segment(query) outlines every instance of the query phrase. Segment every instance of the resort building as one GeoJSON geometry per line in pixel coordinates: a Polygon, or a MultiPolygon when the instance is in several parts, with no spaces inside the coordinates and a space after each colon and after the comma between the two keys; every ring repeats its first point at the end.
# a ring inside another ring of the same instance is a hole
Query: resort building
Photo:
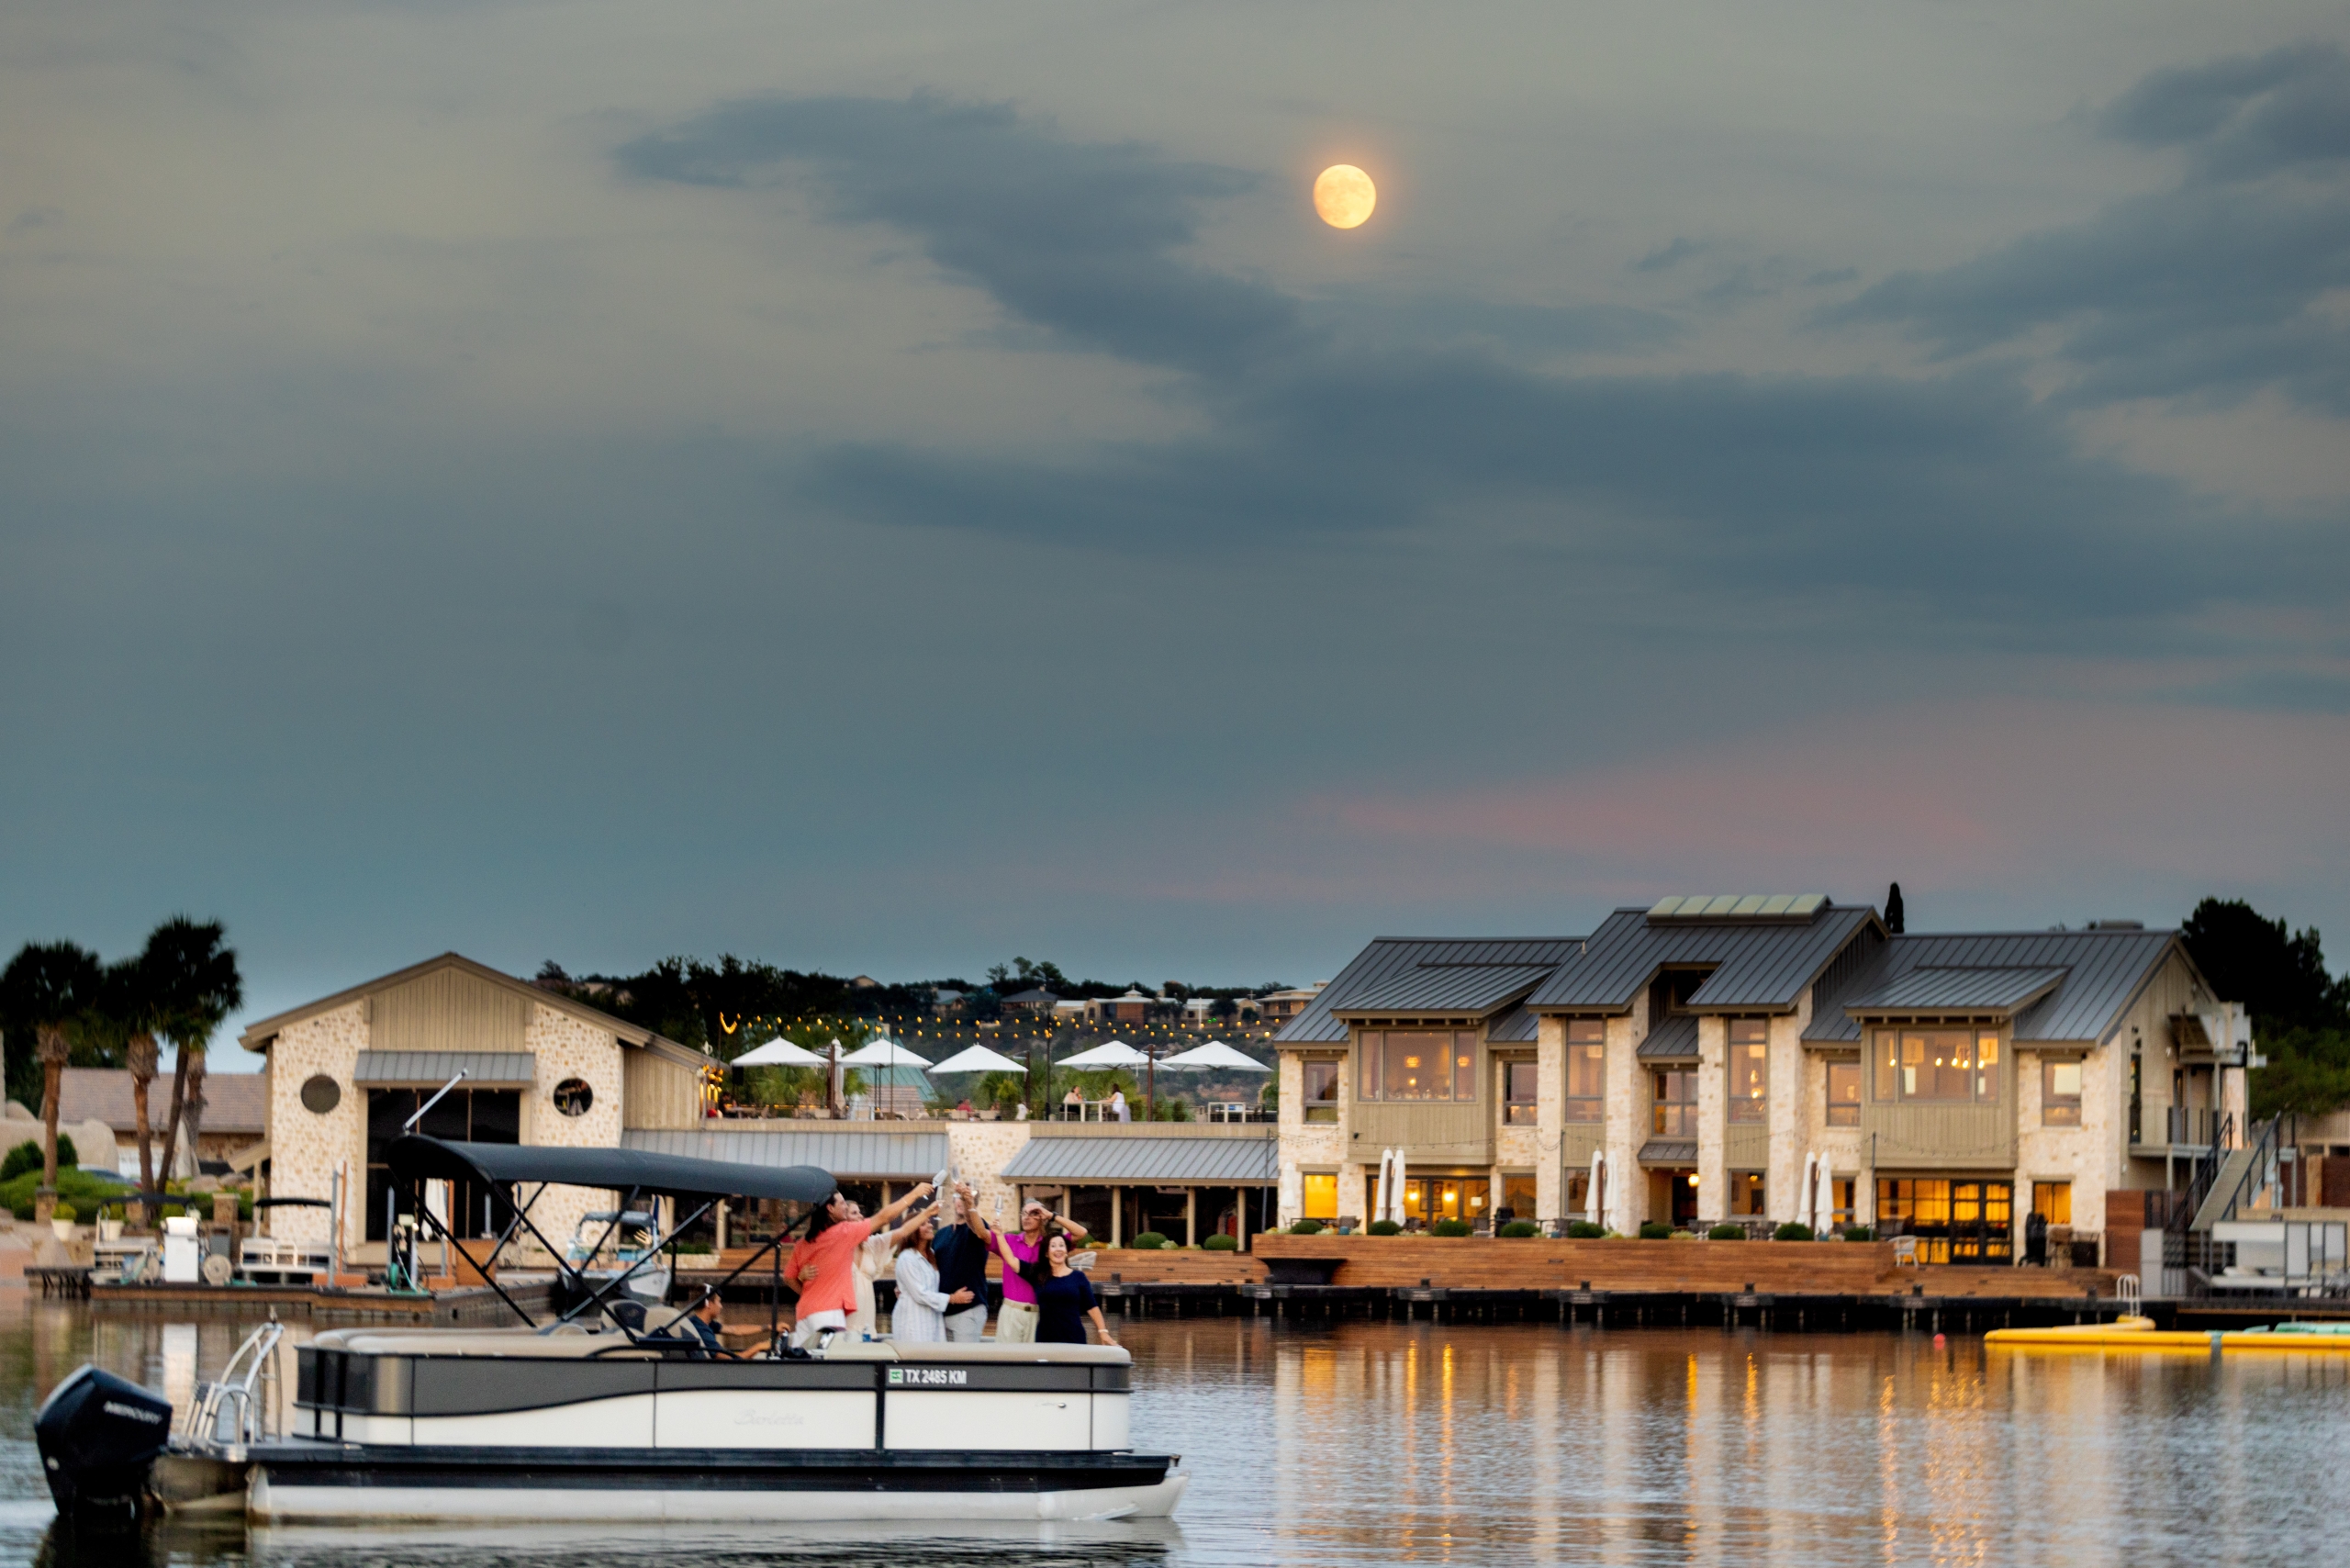
{"type": "MultiPolygon", "coordinates": [[[[188,1149],[185,1135],[175,1160],[178,1175],[247,1171],[263,1155],[267,1128],[266,1081],[260,1074],[207,1072],[203,1077],[204,1108],[196,1148],[188,1149]]],[[[139,1171],[135,1092],[131,1073],[126,1069],[65,1068],[62,1073],[60,1090],[61,1125],[102,1122],[112,1134],[116,1153],[108,1167],[135,1178],[139,1171]]],[[[151,1158],[159,1159],[170,1114],[173,1074],[166,1068],[150,1084],[149,1116],[151,1158]]],[[[84,1164],[95,1163],[96,1151],[76,1138],[84,1164]]]]}
{"type": "Polygon", "coordinates": [[[1416,1218],[1572,1220],[1595,1211],[1610,1229],[1791,1220],[1814,1212],[1807,1172],[1826,1166],[1835,1224],[1898,1221],[1925,1261],[2009,1262],[2031,1215],[2090,1237],[2104,1229],[2108,1193],[2169,1186],[2213,1143],[2242,1135],[2248,1036],[2241,1010],[2214,996],[2175,933],[2109,922],[2076,931],[1893,935],[1873,908],[1792,895],[1675,898],[1617,911],[1587,937],[1375,940],[1280,1034],[1281,1217],[1371,1215],[1385,1151],[1403,1151],[1404,1213],[1416,1218]]]}
{"type": "MultiPolygon", "coordinates": [[[[471,1141],[618,1148],[632,1130],[699,1126],[707,1059],[700,1052],[554,992],[450,953],[252,1024],[240,1036],[243,1047],[265,1056],[269,1185],[274,1195],[326,1198],[342,1176],[345,1257],[381,1259],[391,1180],[385,1153],[410,1117],[462,1070],[465,1078],[423,1114],[416,1131],[471,1141]]],[[[461,1183],[449,1193],[448,1227],[462,1239],[491,1234],[507,1216],[503,1194],[465,1191],[461,1183]]],[[[532,1211],[535,1224],[559,1245],[591,1199],[585,1192],[558,1189],[532,1211]]],[[[323,1240],[330,1234],[328,1214],[317,1208],[280,1208],[272,1213],[272,1234],[291,1239],[323,1240]]]]}

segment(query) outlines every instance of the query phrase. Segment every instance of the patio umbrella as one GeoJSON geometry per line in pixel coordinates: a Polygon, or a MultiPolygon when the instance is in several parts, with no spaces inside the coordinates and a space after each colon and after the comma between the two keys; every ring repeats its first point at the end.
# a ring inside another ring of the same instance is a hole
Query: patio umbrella
{"type": "Polygon", "coordinates": [[[1158,1064],[1164,1070],[1225,1070],[1270,1073],[1272,1069],[1222,1042],[1213,1041],[1164,1058],[1158,1064]]]}
{"type": "Polygon", "coordinates": [[[1586,1221],[1592,1224],[1602,1224],[1603,1203],[1602,1198],[1606,1180],[1605,1157],[1603,1151],[1594,1150],[1587,1191],[1586,1221]]]}
{"type": "Polygon", "coordinates": [[[1819,1160],[1817,1171],[1817,1187],[1815,1207],[1819,1221],[1814,1227],[1816,1234],[1832,1228],[1834,1224],[1834,1192],[1832,1173],[1827,1159],[1823,1156],[1819,1160]]]}
{"type": "Polygon", "coordinates": [[[1146,1054],[1121,1041],[1113,1039],[1088,1050],[1075,1054],[1054,1065],[1086,1070],[1095,1070],[1143,1066],[1151,1060],[1146,1054]]]}
{"type": "Polygon", "coordinates": [[[734,1059],[730,1065],[740,1067],[759,1066],[822,1066],[828,1058],[780,1037],[755,1047],[734,1059]]]}
{"type": "Polygon", "coordinates": [[[893,1040],[883,1037],[875,1040],[864,1047],[841,1058],[842,1064],[864,1067],[909,1067],[926,1069],[931,1065],[927,1059],[920,1057],[893,1040]]]}
{"type": "Polygon", "coordinates": [[[1808,1226],[1811,1223],[1811,1211],[1817,1197],[1817,1168],[1818,1157],[1816,1152],[1807,1151],[1797,1194],[1797,1207],[1795,1218],[1808,1226]]]}
{"type": "Polygon", "coordinates": [[[1026,1065],[982,1045],[975,1045],[929,1068],[933,1074],[944,1074],[980,1072],[1025,1072],[1026,1065]]]}

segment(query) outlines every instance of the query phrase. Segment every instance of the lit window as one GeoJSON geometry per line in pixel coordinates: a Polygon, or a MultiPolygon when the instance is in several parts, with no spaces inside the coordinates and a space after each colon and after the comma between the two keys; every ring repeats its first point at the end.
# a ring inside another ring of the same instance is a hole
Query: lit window
{"type": "Polygon", "coordinates": [[[1303,1175],[1303,1217],[1320,1219],[1334,1219],[1337,1217],[1337,1177],[1334,1174],[1307,1174],[1303,1175]]]}
{"type": "Polygon", "coordinates": [[[1758,1019],[1731,1020],[1729,1026],[1729,1090],[1726,1111],[1727,1120],[1735,1123],[1759,1123],[1767,1119],[1767,1021],[1758,1019]]]}
{"type": "Polygon", "coordinates": [[[1862,1069],[1858,1061],[1831,1061],[1827,1064],[1827,1099],[1825,1125],[1830,1126],[1858,1126],[1860,1123],[1862,1069]]]}
{"type": "Polygon", "coordinates": [[[2080,1125],[2083,1074],[2083,1062],[2076,1060],[2044,1060],[2042,1074],[2042,1123],[2049,1126],[2076,1126],[2080,1125]]]}
{"type": "Polygon", "coordinates": [[[1310,1123],[1335,1123],[1338,1118],[1340,1064],[1334,1060],[1309,1060],[1304,1063],[1304,1121],[1310,1123]]]}
{"type": "Polygon", "coordinates": [[[1999,1038],[1995,1033],[1957,1030],[1887,1030],[1877,1033],[1876,1061],[1877,1099],[1881,1102],[1994,1103],[1998,1099],[1999,1038]]]}
{"type": "Polygon", "coordinates": [[[2070,1209],[2071,1183],[2067,1182],[2034,1182],[2032,1213],[2047,1224],[2053,1226],[2069,1226],[2072,1222],[2070,1209]]]}
{"type": "Polygon", "coordinates": [[[1696,1071],[1693,1069],[1657,1070],[1653,1074],[1653,1107],[1652,1130],[1658,1136],[1676,1137],[1696,1137],[1696,1071]]]}
{"type": "Polygon", "coordinates": [[[1604,1021],[1596,1019],[1575,1019],[1567,1024],[1565,1103],[1563,1120],[1573,1123],[1596,1123],[1604,1120],[1605,1072],[1604,1021]]]}
{"type": "Polygon", "coordinates": [[[1471,1033],[1370,1032],[1360,1035],[1360,1098],[1368,1101],[1402,1102],[1475,1101],[1476,1036],[1471,1033]]]}
{"type": "Polygon", "coordinates": [[[1539,1065],[1532,1061],[1512,1061],[1503,1064],[1505,1093],[1505,1121],[1511,1125],[1535,1125],[1538,1119],[1539,1065]]]}

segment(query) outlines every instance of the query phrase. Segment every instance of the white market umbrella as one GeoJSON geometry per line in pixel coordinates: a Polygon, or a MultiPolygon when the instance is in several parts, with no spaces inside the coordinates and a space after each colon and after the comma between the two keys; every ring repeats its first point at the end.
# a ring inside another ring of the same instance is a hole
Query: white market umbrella
{"type": "Polygon", "coordinates": [[[778,1037],[756,1047],[733,1059],[730,1065],[740,1067],[765,1066],[823,1066],[828,1058],[785,1039],[778,1037]]]}
{"type": "Polygon", "coordinates": [[[1818,1158],[1816,1152],[1807,1150],[1797,1196],[1797,1206],[1795,1219],[1810,1226],[1818,1191],[1817,1175],[1818,1158]]]}
{"type": "Polygon", "coordinates": [[[1158,1065],[1163,1070],[1238,1070],[1270,1073],[1272,1069],[1220,1041],[1212,1041],[1193,1048],[1164,1058],[1158,1065]]]}
{"type": "Polygon", "coordinates": [[[1594,1150],[1586,1196],[1586,1222],[1595,1225],[1602,1224],[1602,1195],[1606,1178],[1604,1152],[1594,1150]]]}
{"type": "Polygon", "coordinates": [[[891,1039],[878,1038],[861,1048],[845,1055],[840,1059],[845,1066],[872,1067],[910,1067],[927,1070],[931,1063],[891,1039]]]}
{"type": "Polygon", "coordinates": [[[1132,1047],[1114,1039],[1071,1056],[1054,1065],[1090,1070],[1147,1065],[1152,1058],[1132,1047]]]}
{"type": "Polygon", "coordinates": [[[975,1045],[929,1068],[933,1074],[1006,1071],[1025,1072],[1027,1066],[982,1045],[975,1045]]]}
{"type": "Polygon", "coordinates": [[[1823,1157],[1818,1166],[1816,1208],[1819,1222],[1815,1227],[1816,1235],[1832,1227],[1834,1224],[1834,1192],[1832,1173],[1827,1159],[1823,1157]]]}

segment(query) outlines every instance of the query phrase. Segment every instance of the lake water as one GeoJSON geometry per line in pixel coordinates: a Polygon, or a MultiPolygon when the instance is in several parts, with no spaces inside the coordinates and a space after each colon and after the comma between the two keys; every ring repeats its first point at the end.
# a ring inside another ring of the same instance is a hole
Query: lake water
{"type": "MultiPolygon", "coordinates": [[[[755,1563],[1245,1565],[1537,1562],[1677,1563],[2314,1562],[2341,1560],[2350,1531],[2350,1357],[2119,1356],[1989,1351],[1977,1338],[1414,1323],[1315,1326],[1213,1318],[1131,1323],[1125,1337],[1138,1361],[1133,1428],[1138,1446],[1181,1452],[1194,1479],[1172,1524],[1031,1527],[949,1539],[923,1529],[568,1531],[520,1527],[444,1531],[158,1529],[131,1562],[550,1568],[584,1562],[733,1568],[755,1563]]],[[[233,1350],[242,1326],[97,1319],[81,1305],[0,1299],[0,1562],[121,1565],[126,1549],[55,1540],[30,1435],[31,1414],[50,1386],[86,1358],[180,1399],[233,1350]]]]}

